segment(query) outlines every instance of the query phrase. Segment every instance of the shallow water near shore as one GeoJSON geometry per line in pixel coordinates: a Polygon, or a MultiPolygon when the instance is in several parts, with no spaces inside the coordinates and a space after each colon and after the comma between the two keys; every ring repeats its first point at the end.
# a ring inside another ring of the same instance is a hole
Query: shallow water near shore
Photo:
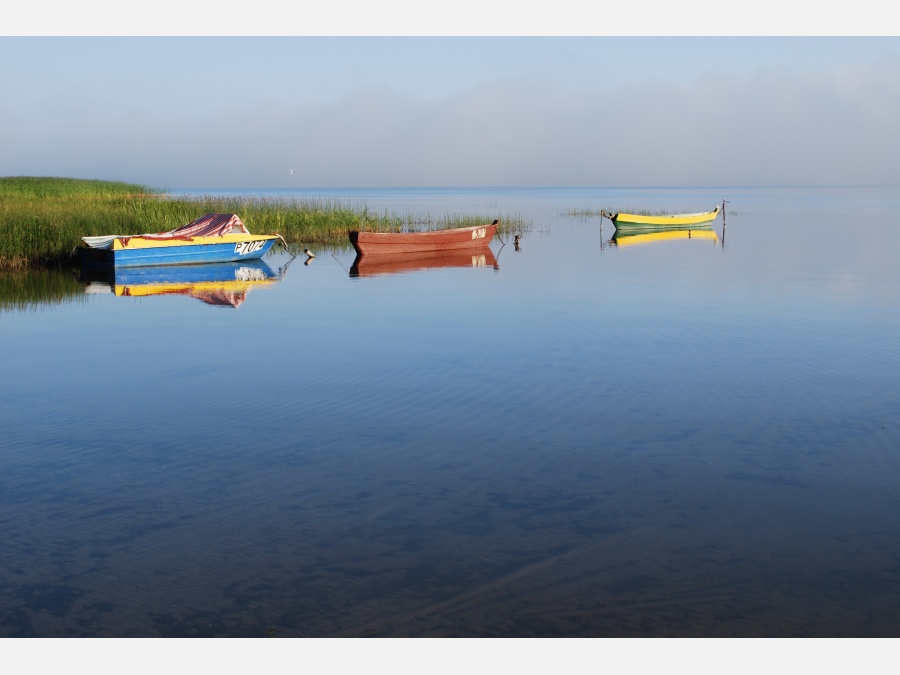
{"type": "Polygon", "coordinates": [[[576,189],[188,190],[172,192],[334,199],[402,213],[518,215],[533,223],[518,244],[494,238],[489,255],[438,265],[363,269],[350,247],[294,258],[281,251],[229,281],[172,279],[166,294],[143,293],[140,280],[66,278],[30,302],[1,304],[0,453],[0,636],[522,636],[896,636],[900,630],[900,302],[900,190],[892,189],[576,189]],[[710,236],[632,243],[594,214],[601,209],[704,210],[729,200],[710,236]]]}

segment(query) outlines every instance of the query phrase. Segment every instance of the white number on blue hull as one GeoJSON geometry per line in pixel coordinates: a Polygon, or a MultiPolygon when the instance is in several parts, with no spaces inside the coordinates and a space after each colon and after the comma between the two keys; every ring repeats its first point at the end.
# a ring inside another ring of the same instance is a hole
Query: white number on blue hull
{"type": "Polygon", "coordinates": [[[235,253],[239,255],[244,255],[255,252],[262,248],[266,242],[265,240],[260,240],[256,241],[242,242],[236,244],[235,253]]]}

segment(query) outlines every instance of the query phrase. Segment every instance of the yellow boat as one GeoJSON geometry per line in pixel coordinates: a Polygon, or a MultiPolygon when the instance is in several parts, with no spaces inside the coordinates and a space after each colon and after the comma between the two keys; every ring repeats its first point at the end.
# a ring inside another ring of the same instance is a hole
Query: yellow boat
{"type": "Polygon", "coordinates": [[[609,218],[617,229],[624,227],[651,227],[664,229],[668,228],[690,226],[712,223],[718,216],[721,207],[717,206],[711,212],[667,215],[648,215],[624,213],[619,213],[611,215],[601,212],[601,214],[609,218]]]}

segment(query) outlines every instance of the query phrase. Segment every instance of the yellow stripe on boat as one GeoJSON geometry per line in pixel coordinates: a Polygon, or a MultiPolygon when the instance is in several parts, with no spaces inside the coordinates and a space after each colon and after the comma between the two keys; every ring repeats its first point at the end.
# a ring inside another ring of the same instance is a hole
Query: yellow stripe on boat
{"type": "Polygon", "coordinates": [[[217,236],[196,236],[182,239],[172,238],[150,238],[137,235],[128,237],[119,237],[114,240],[111,249],[115,250],[132,250],[136,249],[193,246],[208,244],[220,244],[274,240],[279,238],[275,235],[256,235],[240,233],[217,236]]]}

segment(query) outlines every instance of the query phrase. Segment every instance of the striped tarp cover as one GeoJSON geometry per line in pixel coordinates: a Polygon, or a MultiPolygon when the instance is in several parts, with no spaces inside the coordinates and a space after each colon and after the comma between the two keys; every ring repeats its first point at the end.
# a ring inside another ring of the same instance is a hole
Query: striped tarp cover
{"type": "Polygon", "coordinates": [[[114,239],[120,239],[126,247],[131,238],[151,239],[188,239],[192,237],[209,236],[220,236],[230,233],[242,233],[249,234],[249,231],[239,217],[235,214],[209,213],[193,221],[172,231],[128,236],[114,235],[82,238],[88,246],[95,248],[110,248],[114,239]]]}
{"type": "Polygon", "coordinates": [[[182,238],[198,236],[220,236],[232,232],[249,234],[248,230],[239,217],[235,214],[209,213],[193,221],[172,231],[160,233],[137,235],[143,238],[182,238]]]}

